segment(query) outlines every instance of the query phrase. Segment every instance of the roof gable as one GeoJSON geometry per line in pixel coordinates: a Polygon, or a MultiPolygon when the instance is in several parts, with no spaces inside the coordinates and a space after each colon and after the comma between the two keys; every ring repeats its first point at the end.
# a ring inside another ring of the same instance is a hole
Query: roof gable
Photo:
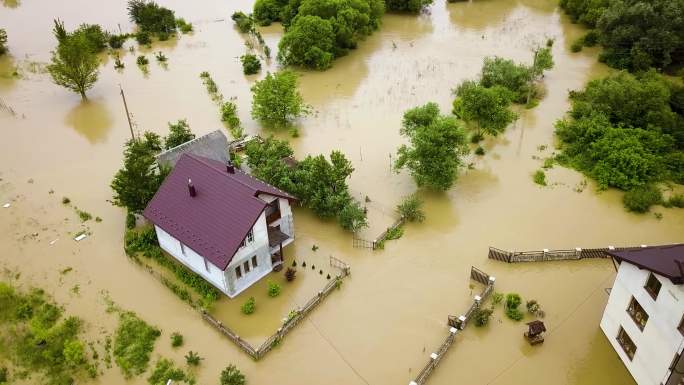
{"type": "Polygon", "coordinates": [[[679,263],[684,263],[684,244],[673,244],[668,245],[633,248],[622,250],[610,250],[606,252],[619,261],[624,261],[665,277],[669,279],[675,284],[684,284],[684,267],[680,269],[679,263]]]}
{"type": "Polygon", "coordinates": [[[295,198],[236,169],[233,174],[227,171],[226,164],[190,154],[182,154],[176,164],[144,211],[145,217],[175,238],[223,270],[227,267],[247,234],[252,228],[266,206],[264,201],[256,197],[260,191],[290,199],[295,198]],[[190,196],[188,185],[189,178],[196,190],[196,196],[190,196]]]}

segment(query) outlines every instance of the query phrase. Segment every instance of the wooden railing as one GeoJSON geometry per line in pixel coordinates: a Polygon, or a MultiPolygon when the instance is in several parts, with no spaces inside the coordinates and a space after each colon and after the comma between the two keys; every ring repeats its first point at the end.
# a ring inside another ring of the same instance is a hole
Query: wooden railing
{"type": "Polygon", "coordinates": [[[510,263],[525,262],[558,261],[556,260],[575,260],[593,258],[604,258],[608,257],[607,251],[617,251],[637,249],[641,247],[621,247],[617,248],[612,246],[605,248],[592,248],[586,249],[580,248],[561,250],[552,250],[546,249],[538,251],[507,251],[499,249],[493,247],[489,247],[488,258],[491,259],[510,263]]]}
{"type": "Polygon", "coordinates": [[[430,355],[430,361],[423,367],[414,380],[408,385],[421,385],[425,384],[428,378],[441,361],[455,341],[456,335],[466,327],[468,322],[473,316],[475,312],[480,306],[492,293],[495,281],[495,278],[488,275],[475,267],[471,267],[471,279],[486,285],[481,293],[475,297],[472,303],[465,314],[458,317],[452,316],[448,316],[447,323],[450,326],[449,333],[436,351],[430,355]],[[486,277],[486,282],[481,278],[486,277]]]}

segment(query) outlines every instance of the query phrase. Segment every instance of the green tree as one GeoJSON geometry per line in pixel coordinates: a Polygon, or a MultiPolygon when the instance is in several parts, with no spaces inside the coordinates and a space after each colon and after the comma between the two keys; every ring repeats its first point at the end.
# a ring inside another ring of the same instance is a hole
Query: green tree
{"type": "Polygon", "coordinates": [[[308,207],[321,217],[335,217],[339,212],[351,199],[346,181],[354,170],[350,161],[340,151],[333,151],[330,155],[330,162],[322,154],[314,157],[310,156],[299,162],[294,177],[294,185],[295,193],[302,201],[308,207]]]}
{"type": "Polygon", "coordinates": [[[180,119],[175,123],[168,122],[170,133],[164,140],[165,145],[165,149],[169,149],[175,147],[192,140],[195,139],[195,134],[193,134],[191,130],[189,125],[185,119],[180,119]]]}
{"type": "Polygon", "coordinates": [[[517,103],[524,103],[527,97],[530,77],[530,72],[527,66],[521,64],[517,64],[511,60],[498,57],[486,57],[484,61],[481,74],[480,84],[485,87],[490,88],[496,86],[501,86],[506,88],[515,94],[514,101],[517,103]]]}
{"type": "Polygon", "coordinates": [[[113,204],[118,206],[125,207],[131,212],[137,213],[142,212],[156,192],[167,174],[168,170],[155,171],[155,156],[161,149],[161,140],[159,136],[150,132],[146,132],[143,137],[129,140],[126,144],[124,154],[124,166],[115,175],[110,185],[114,192],[113,204]]]}
{"type": "Polygon", "coordinates": [[[462,166],[461,156],[467,152],[465,136],[463,129],[455,117],[445,116],[440,115],[439,107],[434,103],[429,103],[423,106],[414,108],[405,112],[400,133],[409,139],[410,144],[401,146],[398,150],[398,157],[394,165],[396,170],[407,168],[419,187],[427,187],[439,190],[446,190],[451,187],[457,178],[458,169],[462,166]]]}
{"type": "Polygon", "coordinates": [[[63,25],[57,20],[55,20],[55,27],[53,31],[59,43],[56,51],[52,53],[51,63],[46,67],[54,83],[80,94],[83,100],[87,100],[86,91],[92,87],[98,79],[99,71],[98,72],[99,61],[93,50],[91,43],[84,34],[66,35],[63,29],[63,25]]]}
{"type": "Polygon", "coordinates": [[[283,7],[289,2],[286,0],[256,0],[254,4],[252,16],[257,23],[262,26],[267,26],[274,22],[281,20],[281,14],[283,7]]]}
{"type": "Polygon", "coordinates": [[[220,385],[244,385],[246,382],[245,377],[235,365],[231,364],[221,372],[220,379],[220,385]]]}
{"type": "Polygon", "coordinates": [[[6,31],[4,29],[0,29],[0,56],[4,54],[8,51],[7,44],[8,40],[6,31]]]}
{"type": "Polygon", "coordinates": [[[308,112],[308,108],[304,103],[300,94],[297,88],[297,76],[294,72],[288,71],[281,71],[274,74],[268,73],[266,77],[261,81],[257,81],[251,89],[253,96],[251,113],[253,118],[259,120],[264,124],[271,127],[286,127],[296,118],[308,112]]]}
{"type": "Polygon", "coordinates": [[[385,3],[387,11],[399,12],[418,13],[432,4],[434,0],[387,0],[385,3]]]}
{"type": "Polygon", "coordinates": [[[416,194],[412,194],[405,197],[402,201],[397,207],[397,212],[406,220],[410,222],[423,222],[425,218],[425,214],[422,208],[423,202],[416,194]]]}
{"type": "Polygon", "coordinates": [[[309,15],[296,18],[294,23],[288,28],[288,32],[284,35],[279,44],[278,60],[283,64],[288,65],[297,65],[320,70],[327,69],[331,64],[334,57],[334,50],[335,36],[331,22],[316,16],[309,15]]]}
{"type": "Polygon", "coordinates": [[[135,23],[143,32],[162,34],[171,34],[176,32],[177,26],[175,16],[173,11],[167,8],[160,6],[153,1],[139,0],[129,0],[127,6],[129,16],[131,21],[135,23]]]}
{"type": "Polygon", "coordinates": [[[530,84],[527,89],[526,103],[529,104],[532,93],[535,87],[534,83],[543,77],[544,72],[554,67],[553,57],[551,51],[551,46],[546,47],[539,47],[534,50],[533,63],[529,70],[530,74],[529,79],[530,84]]]}
{"type": "Polygon", "coordinates": [[[487,88],[476,82],[472,81],[467,81],[459,85],[455,92],[457,97],[453,103],[453,113],[466,122],[475,124],[479,138],[484,133],[494,136],[501,132],[512,122],[517,119],[517,115],[509,109],[514,93],[506,88],[499,86],[495,86],[487,88]]]}
{"type": "Polygon", "coordinates": [[[250,141],[246,147],[247,162],[251,169],[254,176],[267,182],[285,191],[294,192],[294,172],[281,159],[292,156],[293,152],[288,143],[268,136],[261,144],[257,141],[250,141]]]}

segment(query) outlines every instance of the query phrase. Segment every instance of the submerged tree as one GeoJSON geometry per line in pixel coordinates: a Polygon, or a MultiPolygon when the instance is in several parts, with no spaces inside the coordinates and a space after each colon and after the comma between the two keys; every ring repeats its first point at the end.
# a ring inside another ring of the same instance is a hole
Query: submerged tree
{"type": "Polygon", "coordinates": [[[142,212],[156,192],[167,174],[168,170],[157,171],[155,165],[155,156],[162,148],[161,138],[156,133],[146,132],[142,138],[131,139],[126,144],[124,155],[124,166],[115,175],[110,186],[114,190],[113,205],[125,207],[131,212],[137,213],[142,212]]]}
{"type": "Polygon", "coordinates": [[[131,20],[144,32],[162,34],[170,34],[176,32],[177,25],[174,13],[172,10],[159,5],[152,1],[138,0],[129,0],[127,8],[131,20]]]}
{"type": "Polygon", "coordinates": [[[304,103],[300,93],[297,89],[297,76],[294,72],[288,71],[282,71],[274,74],[268,73],[264,79],[255,83],[251,90],[253,94],[252,107],[252,117],[271,127],[286,127],[296,118],[308,112],[308,107],[304,103]]]}
{"type": "Polygon", "coordinates": [[[539,47],[534,50],[534,55],[532,67],[529,67],[529,81],[530,83],[528,87],[527,94],[526,104],[530,104],[530,99],[535,86],[534,83],[543,77],[544,72],[554,67],[554,63],[550,46],[545,47],[539,47]]]}
{"type": "Polygon", "coordinates": [[[414,108],[405,112],[400,133],[409,139],[410,144],[401,146],[398,150],[398,157],[394,165],[395,169],[407,168],[419,187],[427,187],[439,190],[446,190],[451,187],[457,178],[457,172],[462,163],[461,156],[467,152],[465,134],[456,117],[440,115],[438,104],[430,102],[423,106],[414,108]]]}
{"type": "Polygon", "coordinates": [[[165,145],[165,149],[169,149],[180,145],[194,139],[196,135],[192,133],[189,125],[185,119],[181,119],[174,123],[169,122],[168,124],[170,132],[168,136],[164,140],[165,145]]]}
{"type": "Polygon", "coordinates": [[[426,8],[433,3],[433,0],[387,0],[385,3],[387,11],[402,12],[417,13],[426,8]]]}
{"type": "Polygon", "coordinates": [[[514,96],[513,92],[502,86],[495,86],[487,88],[476,82],[472,81],[467,81],[459,85],[455,92],[457,97],[453,103],[453,113],[466,122],[475,124],[477,131],[476,138],[481,139],[483,133],[494,136],[501,132],[512,122],[517,118],[516,114],[508,108],[514,96]]]}
{"type": "Polygon", "coordinates": [[[298,17],[292,25],[288,28],[288,32],[284,35],[279,44],[278,60],[285,65],[298,65],[310,68],[321,70],[327,69],[331,64],[334,57],[334,53],[335,35],[332,24],[329,20],[323,19],[321,17],[309,15],[309,16],[298,17]]]}
{"type": "Polygon", "coordinates": [[[99,71],[98,72],[99,61],[93,49],[92,43],[88,40],[87,35],[80,33],[70,34],[66,33],[62,22],[55,20],[55,26],[53,32],[59,43],[56,51],[52,53],[51,63],[47,69],[55,83],[80,94],[83,100],[87,100],[86,91],[92,87],[98,79],[99,71]]]}

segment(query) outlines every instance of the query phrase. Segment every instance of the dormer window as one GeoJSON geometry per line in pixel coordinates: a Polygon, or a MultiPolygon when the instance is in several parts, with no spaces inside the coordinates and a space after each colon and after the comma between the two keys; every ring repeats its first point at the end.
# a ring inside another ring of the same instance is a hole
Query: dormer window
{"type": "Polygon", "coordinates": [[[246,244],[253,242],[254,238],[253,231],[253,229],[250,229],[245,238],[241,243],[240,247],[242,247],[246,246],[246,244]]]}
{"type": "Polygon", "coordinates": [[[656,300],[662,285],[661,283],[656,277],[653,273],[650,273],[646,283],[644,287],[645,289],[654,300],[656,300]]]}

